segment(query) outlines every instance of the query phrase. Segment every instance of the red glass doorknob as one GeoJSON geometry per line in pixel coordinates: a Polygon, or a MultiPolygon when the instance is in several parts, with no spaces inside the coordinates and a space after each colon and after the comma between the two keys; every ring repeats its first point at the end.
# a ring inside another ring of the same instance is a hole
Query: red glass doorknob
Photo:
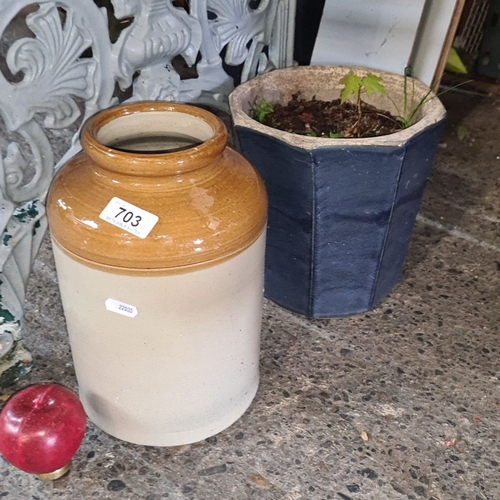
{"type": "Polygon", "coordinates": [[[78,397],[70,390],[60,384],[41,384],[27,387],[13,395],[6,404],[0,414],[0,453],[13,465],[26,472],[36,474],[45,479],[56,479],[67,472],[71,460],[82,442],[86,428],[86,414],[78,397]]]}

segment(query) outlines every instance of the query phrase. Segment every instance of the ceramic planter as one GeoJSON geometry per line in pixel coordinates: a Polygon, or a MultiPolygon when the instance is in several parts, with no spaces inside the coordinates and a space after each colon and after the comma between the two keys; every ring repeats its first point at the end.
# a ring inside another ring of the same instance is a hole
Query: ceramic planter
{"type": "MultiPolygon", "coordinates": [[[[295,135],[265,126],[249,117],[249,110],[256,99],[285,102],[299,90],[304,98],[334,99],[340,96],[340,79],[352,68],[338,67],[304,66],[273,71],[242,84],[230,95],[230,106],[242,152],[257,168],[264,179],[269,195],[269,218],[266,257],[265,295],[282,306],[311,317],[342,316],[369,310],[381,301],[393,288],[399,279],[415,219],[444,124],[445,110],[437,98],[428,101],[419,113],[418,122],[406,129],[388,136],[366,139],[329,139],[295,135]]],[[[376,71],[382,78],[387,91],[398,104],[403,102],[403,76],[376,71]]],[[[394,106],[387,97],[375,95],[365,101],[395,113],[394,106]]],[[[415,82],[415,97],[417,102],[429,89],[421,83],[415,82]]],[[[361,76],[371,70],[353,68],[361,76]]]]}
{"type": "Polygon", "coordinates": [[[56,175],[48,199],[48,215],[60,287],[81,399],[90,419],[109,434],[134,443],[159,446],[184,444],[205,439],[231,425],[247,409],[256,393],[259,380],[259,348],[261,324],[267,196],[260,176],[242,156],[226,147],[227,132],[222,122],[209,112],[192,106],[154,102],[116,106],[95,116],[84,127],[82,137],[83,152],[69,161],[56,175]]]}

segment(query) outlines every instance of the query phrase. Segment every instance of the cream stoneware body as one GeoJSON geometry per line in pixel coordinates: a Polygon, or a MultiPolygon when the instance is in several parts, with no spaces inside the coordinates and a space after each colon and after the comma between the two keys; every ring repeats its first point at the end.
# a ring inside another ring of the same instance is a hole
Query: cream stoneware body
{"type": "Polygon", "coordinates": [[[244,158],[226,146],[227,132],[221,121],[209,112],[189,105],[149,102],[118,106],[95,115],[86,125],[82,133],[83,152],[68,162],[55,177],[48,199],[48,213],[57,270],[81,399],[91,420],[109,434],[132,443],[159,446],[180,445],[202,440],[227,428],[243,414],[253,399],[258,388],[267,199],[261,178],[244,158]]]}

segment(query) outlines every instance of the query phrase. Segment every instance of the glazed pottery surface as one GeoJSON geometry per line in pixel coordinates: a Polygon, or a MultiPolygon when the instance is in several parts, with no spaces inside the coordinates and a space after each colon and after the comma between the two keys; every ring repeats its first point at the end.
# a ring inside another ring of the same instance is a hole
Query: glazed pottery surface
{"type": "MultiPolygon", "coordinates": [[[[380,302],[393,288],[399,279],[416,216],[444,124],[445,109],[437,98],[429,99],[417,115],[418,121],[409,128],[387,136],[363,139],[321,138],[298,135],[270,128],[251,118],[249,113],[253,103],[263,98],[270,102],[287,102],[291,95],[300,91],[303,97],[330,100],[338,98],[341,90],[340,79],[352,69],[359,76],[372,71],[382,77],[386,89],[402,110],[404,83],[403,76],[360,68],[308,66],[277,70],[248,81],[238,87],[230,96],[230,106],[242,152],[256,167],[264,179],[269,196],[269,218],[267,239],[265,291],[266,296],[287,308],[312,317],[342,316],[367,311],[380,302]]],[[[371,104],[398,114],[391,100],[382,94],[362,97],[371,104]]],[[[430,91],[425,85],[417,81],[408,85],[408,91],[416,103],[430,91]]]]}
{"type": "Polygon", "coordinates": [[[242,156],[226,147],[227,132],[221,121],[209,112],[192,106],[156,102],[125,105],[104,111],[89,120],[81,134],[84,152],[70,160],[55,177],[48,199],[48,213],[59,280],[81,400],[91,420],[112,435],[131,442],[148,445],[180,445],[204,439],[231,425],[249,407],[258,387],[267,196],[260,177],[242,156]],[[151,228],[143,231],[136,214],[157,217],[151,228]],[[118,198],[117,204],[110,213],[108,204],[118,198]],[[137,220],[137,234],[129,225],[137,220]]]}

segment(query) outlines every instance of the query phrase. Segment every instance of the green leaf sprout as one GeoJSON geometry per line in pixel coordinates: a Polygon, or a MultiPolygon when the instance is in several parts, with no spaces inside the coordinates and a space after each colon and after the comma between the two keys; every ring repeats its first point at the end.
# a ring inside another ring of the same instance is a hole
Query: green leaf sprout
{"type": "Polygon", "coordinates": [[[274,111],[274,104],[270,103],[266,99],[262,98],[259,102],[255,102],[253,109],[253,114],[254,118],[258,120],[259,122],[264,123],[266,117],[274,111]]]}

